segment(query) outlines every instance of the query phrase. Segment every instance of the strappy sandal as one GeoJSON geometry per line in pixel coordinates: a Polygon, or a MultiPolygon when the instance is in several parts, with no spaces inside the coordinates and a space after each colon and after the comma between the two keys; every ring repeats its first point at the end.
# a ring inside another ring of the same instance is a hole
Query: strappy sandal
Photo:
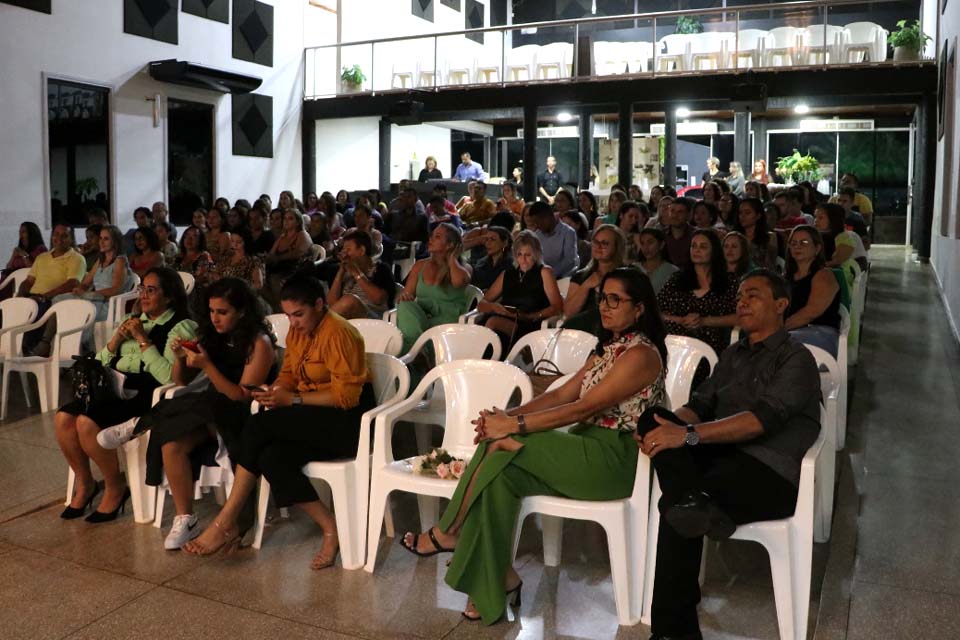
{"type": "Polygon", "coordinates": [[[408,551],[420,557],[430,557],[442,553],[452,553],[455,549],[443,547],[438,541],[434,533],[433,526],[426,532],[434,548],[432,551],[422,552],[417,549],[417,544],[420,534],[415,534],[412,532],[407,532],[401,538],[399,542],[402,547],[408,551]],[[406,542],[407,535],[413,536],[413,544],[409,546],[406,542]]]}
{"type": "Polygon", "coordinates": [[[208,556],[220,553],[227,555],[237,550],[240,546],[242,536],[238,530],[225,529],[216,519],[213,524],[224,540],[219,546],[213,549],[200,547],[196,539],[192,540],[182,547],[182,551],[193,555],[208,556]]]}

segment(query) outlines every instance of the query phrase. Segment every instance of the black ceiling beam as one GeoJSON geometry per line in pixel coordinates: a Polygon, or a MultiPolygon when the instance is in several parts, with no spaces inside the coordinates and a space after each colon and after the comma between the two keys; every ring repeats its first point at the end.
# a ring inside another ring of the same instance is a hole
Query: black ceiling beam
{"type": "Polygon", "coordinates": [[[843,100],[838,106],[914,103],[937,88],[937,67],[930,62],[918,64],[862,66],[827,69],[764,70],[741,73],[722,73],[630,78],[606,77],[601,79],[544,83],[457,87],[441,90],[359,94],[304,101],[304,118],[321,119],[388,114],[391,105],[399,101],[413,99],[424,103],[424,120],[435,120],[434,114],[443,114],[443,119],[463,119],[464,105],[470,113],[510,112],[529,104],[576,108],[616,104],[624,98],[633,101],[635,111],[661,111],[680,102],[692,110],[729,108],[734,84],[765,84],[770,98],[804,97],[808,100],[843,100]]]}

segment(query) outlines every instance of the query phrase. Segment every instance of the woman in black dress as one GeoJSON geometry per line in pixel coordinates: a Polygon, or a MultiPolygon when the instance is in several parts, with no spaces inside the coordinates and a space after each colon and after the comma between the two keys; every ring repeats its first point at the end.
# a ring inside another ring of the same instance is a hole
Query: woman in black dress
{"type": "Polygon", "coordinates": [[[478,305],[478,310],[487,315],[483,324],[497,332],[506,351],[516,339],[539,328],[542,320],[561,313],[563,308],[563,302],[552,268],[543,264],[540,241],[531,231],[522,231],[514,241],[514,259],[516,264],[506,269],[486,292],[484,298],[478,305]]]}
{"type": "Polygon", "coordinates": [[[434,156],[428,156],[425,161],[425,168],[420,171],[418,178],[418,182],[426,182],[429,180],[438,180],[442,179],[442,173],[437,167],[437,162],[434,156]]]}

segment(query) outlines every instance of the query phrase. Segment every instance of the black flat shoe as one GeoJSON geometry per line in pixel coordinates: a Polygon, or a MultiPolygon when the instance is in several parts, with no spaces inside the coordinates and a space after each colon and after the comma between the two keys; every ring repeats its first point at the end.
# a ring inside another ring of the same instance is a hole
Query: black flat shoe
{"type": "Polygon", "coordinates": [[[687,538],[697,538],[705,535],[714,540],[723,540],[728,538],[736,531],[736,526],[729,516],[720,509],[706,493],[700,492],[690,492],[679,501],[665,510],[663,516],[673,529],[681,536],[687,538]]]}
{"type": "Polygon", "coordinates": [[[124,510],[125,504],[131,495],[130,489],[128,487],[124,493],[120,502],[117,508],[111,512],[107,513],[95,511],[85,518],[86,522],[93,523],[100,523],[114,521],[124,510]]]}
{"type": "Polygon", "coordinates": [[[445,552],[452,553],[455,549],[443,547],[438,541],[433,531],[433,526],[427,532],[429,538],[434,548],[432,551],[422,552],[417,549],[417,543],[419,534],[415,534],[412,532],[408,532],[402,536],[399,542],[402,547],[414,554],[421,557],[430,557],[445,552]],[[413,536],[413,544],[409,545],[405,542],[407,535],[413,536]]]}
{"type": "Polygon", "coordinates": [[[75,519],[81,517],[90,506],[92,502],[99,493],[101,488],[99,483],[96,483],[94,492],[91,494],[82,507],[78,508],[67,506],[60,515],[60,518],[65,519],[75,519]]]}
{"type": "Polygon", "coordinates": [[[687,634],[676,636],[670,636],[655,634],[650,637],[650,640],[703,640],[703,636],[699,631],[694,633],[687,634]]]}

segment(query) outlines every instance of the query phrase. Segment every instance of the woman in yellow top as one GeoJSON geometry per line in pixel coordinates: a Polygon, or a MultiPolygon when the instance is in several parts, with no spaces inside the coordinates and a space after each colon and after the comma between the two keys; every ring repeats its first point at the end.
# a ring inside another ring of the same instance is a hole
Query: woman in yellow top
{"type": "Polygon", "coordinates": [[[360,416],[375,405],[366,362],[363,338],[349,322],[325,307],[323,286],[313,278],[296,276],[285,283],[281,292],[281,306],[291,322],[281,372],[273,385],[253,392],[254,399],[269,410],[250,417],[243,429],[233,488],[227,501],[214,521],[200,536],[182,547],[187,552],[205,555],[213,553],[225,546],[237,547],[243,534],[238,527],[238,519],[261,474],[269,480],[278,507],[298,506],[319,525],[324,535],[323,545],[310,566],[316,570],[332,566],[339,551],[336,522],[331,512],[319,499],[301,468],[308,462],[355,457],[358,445],[360,416]]]}

